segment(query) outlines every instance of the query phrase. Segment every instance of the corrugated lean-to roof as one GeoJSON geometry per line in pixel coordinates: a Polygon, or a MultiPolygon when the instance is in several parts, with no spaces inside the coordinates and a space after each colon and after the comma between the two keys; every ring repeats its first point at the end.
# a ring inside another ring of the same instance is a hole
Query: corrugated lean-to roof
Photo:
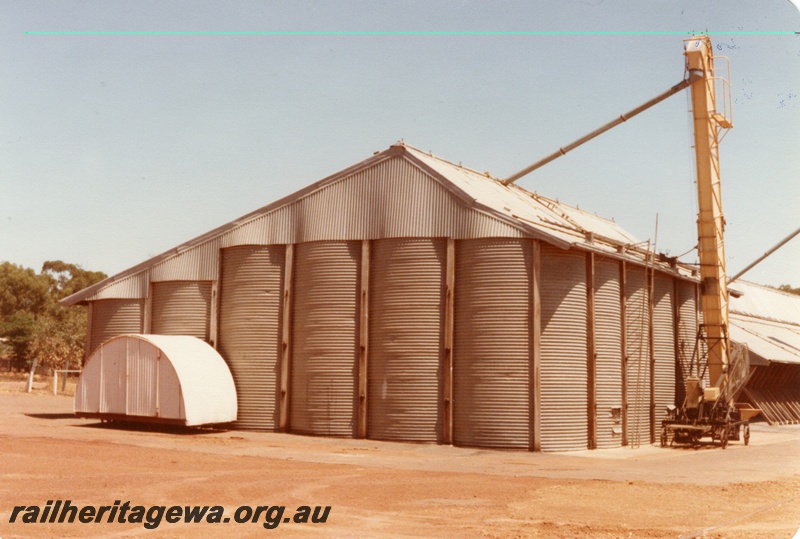
{"type": "Polygon", "coordinates": [[[732,297],[730,303],[730,331],[732,340],[746,343],[751,352],[751,362],[755,365],[771,362],[794,364],[800,364],[800,296],[783,292],[772,288],[743,281],[737,281],[730,286],[743,295],[736,297],[732,297]]]}

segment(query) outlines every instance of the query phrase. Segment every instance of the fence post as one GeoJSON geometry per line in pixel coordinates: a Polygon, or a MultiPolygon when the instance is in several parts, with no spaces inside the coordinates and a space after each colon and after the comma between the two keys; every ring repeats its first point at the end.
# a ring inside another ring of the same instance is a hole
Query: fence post
{"type": "Polygon", "coordinates": [[[38,364],[38,358],[34,358],[29,375],[28,379],[27,388],[27,392],[30,393],[32,392],[32,388],[34,373],[36,368],[38,364]]]}

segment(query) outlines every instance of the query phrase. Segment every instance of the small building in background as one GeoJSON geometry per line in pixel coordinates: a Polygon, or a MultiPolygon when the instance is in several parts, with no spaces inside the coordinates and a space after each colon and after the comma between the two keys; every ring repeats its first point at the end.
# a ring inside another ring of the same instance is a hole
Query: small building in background
{"type": "Polygon", "coordinates": [[[749,379],[742,393],[745,400],[760,410],[765,419],[771,424],[800,424],[800,296],[771,288],[743,281],[737,281],[730,286],[737,293],[731,295],[730,307],[730,334],[733,341],[748,344],[751,369],[749,379]]]}
{"type": "Polygon", "coordinates": [[[665,408],[679,399],[679,365],[693,350],[698,326],[697,281],[692,269],[652,252],[614,222],[444,160],[400,142],[355,165],[69,297],[64,304],[89,304],[88,355],[109,338],[125,334],[191,335],[212,345],[228,364],[236,387],[238,416],[235,427],[316,435],[427,442],[474,447],[553,451],[646,444],[653,442],[665,408]]]}

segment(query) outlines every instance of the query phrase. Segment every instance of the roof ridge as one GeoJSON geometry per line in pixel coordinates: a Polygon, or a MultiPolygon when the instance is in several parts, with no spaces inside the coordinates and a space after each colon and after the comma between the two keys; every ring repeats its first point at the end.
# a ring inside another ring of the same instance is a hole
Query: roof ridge
{"type": "Polygon", "coordinates": [[[503,184],[501,180],[487,171],[481,172],[461,164],[457,164],[429,151],[426,151],[407,143],[402,138],[392,146],[398,146],[415,151],[442,162],[455,167],[475,174],[483,178],[492,180],[507,188],[512,188],[522,192],[522,194],[538,200],[542,200],[547,202],[566,207],[609,223],[617,224],[613,218],[609,218],[602,216],[595,212],[579,208],[578,206],[563,202],[554,198],[545,196],[529,190],[515,183],[507,185],[503,184]]]}
{"type": "Polygon", "coordinates": [[[770,285],[766,285],[742,279],[738,279],[730,286],[736,287],[735,283],[740,283],[753,286],[794,299],[800,303],[800,295],[785,291],[778,288],[770,285]]]}
{"type": "Polygon", "coordinates": [[[400,146],[420,153],[454,167],[472,173],[485,179],[491,180],[501,184],[500,179],[492,175],[487,171],[481,172],[461,164],[457,164],[429,151],[426,151],[406,143],[402,139],[392,146],[400,146]]]}

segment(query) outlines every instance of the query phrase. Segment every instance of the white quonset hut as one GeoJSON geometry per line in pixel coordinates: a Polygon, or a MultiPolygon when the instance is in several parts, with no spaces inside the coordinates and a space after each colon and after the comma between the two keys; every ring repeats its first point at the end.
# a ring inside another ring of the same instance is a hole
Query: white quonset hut
{"type": "Polygon", "coordinates": [[[90,317],[87,354],[115,334],[136,333],[194,335],[215,347],[229,365],[237,387],[239,428],[323,435],[551,451],[651,443],[665,406],[676,401],[676,360],[693,349],[697,325],[697,284],[689,269],[651,253],[615,223],[454,164],[400,143],[366,160],[67,298],[65,304],[88,304],[90,317]]]}
{"type": "Polygon", "coordinates": [[[124,335],[112,338],[97,347],[86,362],[76,389],[74,411],[78,416],[120,420],[168,423],[195,426],[233,422],[237,417],[237,402],[234,381],[224,360],[211,346],[195,337],[159,335],[124,335]]]}

